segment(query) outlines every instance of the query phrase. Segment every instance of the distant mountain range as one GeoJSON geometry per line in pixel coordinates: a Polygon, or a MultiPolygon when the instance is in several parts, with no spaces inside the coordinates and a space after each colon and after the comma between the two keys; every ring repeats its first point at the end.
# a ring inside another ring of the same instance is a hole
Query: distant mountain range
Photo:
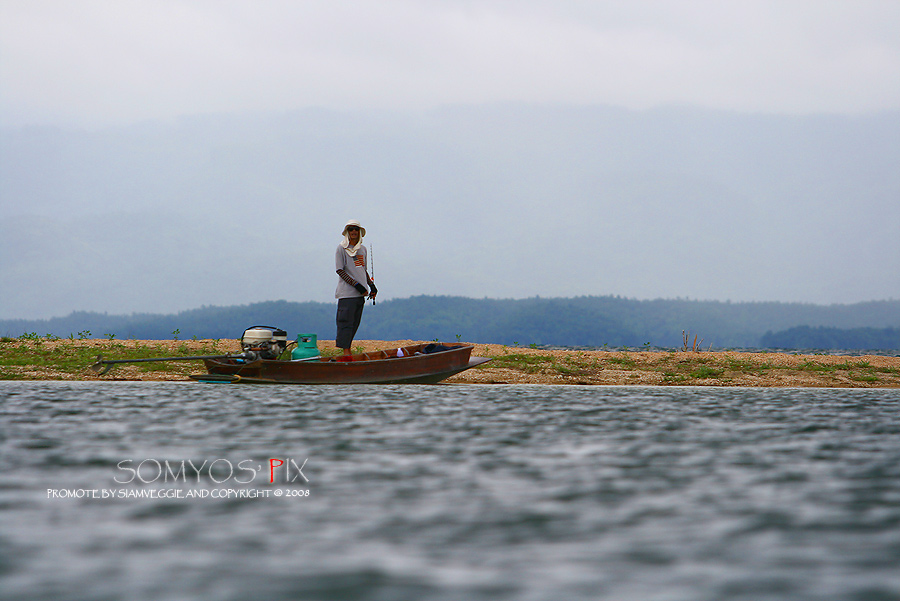
{"type": "MultiPolygon", "coordinates": [[[[900,348],[900,301],[893,300],[829,306],[794,303],[739,303],[687,300],[637,300],[618,297],[534,298],[518,300],[478,299],[444,296],[418,296],[367,305],[358,338],[392,340],[404,339],[481,342],[512,345],[609,346],[681,348],[684,334],[697,338],[703,348],[840,348],[845,349],[900,348]]],[[[144,339],[238,339],[245,328],[255,325],[270,325],[286,330],[291,338],[301,333],[315,333],[321,341],[334,339],[334,307],[333,303],[272,301],[225,307],[210,306],[168,315],[136,314],[127,315],[81,312],[46,320],[0,320],[0,335],[15,337],[25,334],[34,337],[144,339]]]]}

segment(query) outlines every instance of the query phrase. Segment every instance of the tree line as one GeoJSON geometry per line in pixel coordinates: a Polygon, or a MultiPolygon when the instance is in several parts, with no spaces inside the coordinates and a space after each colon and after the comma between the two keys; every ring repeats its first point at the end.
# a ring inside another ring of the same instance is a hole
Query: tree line
{"type": "MultiPolygon", "coordinates": [[[[598,296],[565,298],[489,299],[443,296],[417,296],[367,305],[357,339],[403,339],[481,342],[523,346],[536,345],[681,348],[685,335],[696,336],[702,348],[832,348],[853,349],[900,348],[896,335],[900,326],[900,301],[879,301],[842,305],[765,302],[738,303],[679,299],[637,300],[614,296],[598,296]]],[[[166,339],[231,339],[240,337],[244,329],[254,325],[270,325],[286,330],[292,338],[301,333],[316,334],[321,341],[334,338],[334,307],[333,303],[279,301],[232,306],[207,306],[169,315],[147,314],[114,315],[82,311],[46,320],[0,320],[0,335],[11,337],[30,335],[65,338],[166,339]]]]}
{"type": "Polygon", "coordinates": [[[800,326],[779,332],[768,332],[762,337],[760,345],[764,348],[809,349],[862,349],[877,350],[900,349],[900,328],[858,328],[846,329],[823,327],[800,326]]]}

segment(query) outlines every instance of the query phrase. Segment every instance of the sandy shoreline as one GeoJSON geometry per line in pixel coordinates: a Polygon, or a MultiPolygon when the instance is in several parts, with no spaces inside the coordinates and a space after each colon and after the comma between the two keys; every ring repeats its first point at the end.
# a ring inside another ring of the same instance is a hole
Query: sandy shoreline
{"type": "MultiPolygon", "coordinates": [[[[451,377],[446,383],[590,385],[810,387],[900,388],[900,357],[811,355],[757,352],[715,351],[711,352],[566,350],[550,350],[490,344],[474,344],[473,356],[491,357],[493,361],[451,377]]],[[[204,369],[197,361],[118,366],[106,375],[98,376],[85,367],[67,371],[56,369],[51,360],[41,365],[3,366],[6,379],[180,381],[204,369]]],[[[122,349],[137,349],[144,357],[177,356],[187,352],[226,353],[239,351],[239,341],[222,339],[189,341],[92,340],[16,341],[7,345],[26,345],[48,351],[51,357],[66,349],[84,354],[122,349]]],[[[365,351],[394,348],[423,341],[400,340],[394,341],[354,341],[354,350],[365,351]]],[[[325,353],[334,353],[333,341],[319,340],[319,348],[325,353]]]]}
{"type": "Polygon", "coordinates": [[[827,387],[900,388],[900,358],[869,355],[857,357],[779,353],[725,351],[716,352],[634,351],[635,352],[554,350],[512,348],[499,345],[475,345],[474,355],[498,357],[482,369],[465,371],[448,381],[478,383],[515,383],[667,386],[671,385],[768,387],[827,387]],[[506,354],[553,358],[549,368],[544,361],[534,371],[493,366],[506,354]]]}

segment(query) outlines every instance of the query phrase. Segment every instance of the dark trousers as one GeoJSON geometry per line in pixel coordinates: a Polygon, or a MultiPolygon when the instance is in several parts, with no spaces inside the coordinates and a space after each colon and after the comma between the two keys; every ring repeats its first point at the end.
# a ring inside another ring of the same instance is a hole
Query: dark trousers
{"type": "Polygon", "coordinates": [[[337,330],[336,337],[336,347],[346,349],[350,348],[361,321],[365,301],[364,297],[338,299],[336,319],[337,330]]]}

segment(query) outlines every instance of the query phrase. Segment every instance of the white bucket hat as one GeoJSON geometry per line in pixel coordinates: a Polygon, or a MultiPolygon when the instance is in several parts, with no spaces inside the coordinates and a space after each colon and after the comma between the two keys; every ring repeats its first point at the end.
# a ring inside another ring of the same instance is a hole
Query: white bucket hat
{"type": "Polygon", "coordinates": [[[350,226],[354,226],[359,227],[360,231],[360,238],[365,237],[366,231],[357,220],[351,220],[346,223],[342,232],[342,235],[347,236],[347,228],[350,226]]]}

